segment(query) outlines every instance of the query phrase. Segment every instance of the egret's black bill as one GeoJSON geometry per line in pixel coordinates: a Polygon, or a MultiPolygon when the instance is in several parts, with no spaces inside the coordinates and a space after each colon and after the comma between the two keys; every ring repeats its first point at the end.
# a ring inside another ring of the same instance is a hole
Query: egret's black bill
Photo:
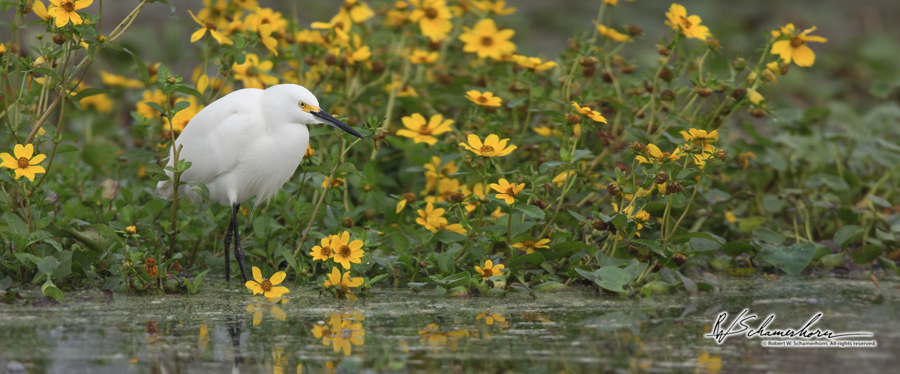
{"type": "Polygon", "coordinates": [[[351,127],[341,121],[336,119],[326,112],[322,110],[312,111],[311,114],[320,120],[330,125],[346,132],[360,138],[364,137],[351,127]]]}

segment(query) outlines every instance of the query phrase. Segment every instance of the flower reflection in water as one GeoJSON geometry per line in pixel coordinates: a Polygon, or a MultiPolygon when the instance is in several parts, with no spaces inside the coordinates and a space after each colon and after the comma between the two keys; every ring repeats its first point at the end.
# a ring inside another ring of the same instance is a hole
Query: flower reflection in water
{"type": "Polygon", "coordinates": [[[353,346],[362,346],[365,341],[365,331],[362,324],[364,316],[361,312],[351,310],[347,311],[328,313],[326,316],[327,321],[319,321],[313,328],[312,332],[315,338],[322,339],[322,344],[326,346],[333,346],[335,353],[343,351],[344,355],[350,355],[353,346]]]}
{"type": "Polygon", "coordinates": [[[420,343],[429,347],[429,348],[436,349],[443,347],[447,347],[452,351],[456,351],[458,346],[457,343],[458,339],[464,337],[469,337],[470,333],[468,329],[459,329],[447,332],[442,332],[440,327],[436,324],[432,323],[419,330],[420,343]]]}
{"type": "Polygon", "coordinates": [[[476,318],[478,320],[484,319],[487,325],[493,325],[497,321],[500,328],[504,328],[508,327],[508,323],[503,315],[497,314],[492,314],[489,312],[482,312],[477,315],[476,318]]]}
{"type": "Polygon", "coordinates": [[[279,321],[286,321],[286,313],[281,308],[277,306],[278,301],[271,303],[258,299],[253,303],[248,305],[246,311],[253,314],[253,325],[257,326],[263,321],[264,312],[268,311],[271,317],[279,321]]]}

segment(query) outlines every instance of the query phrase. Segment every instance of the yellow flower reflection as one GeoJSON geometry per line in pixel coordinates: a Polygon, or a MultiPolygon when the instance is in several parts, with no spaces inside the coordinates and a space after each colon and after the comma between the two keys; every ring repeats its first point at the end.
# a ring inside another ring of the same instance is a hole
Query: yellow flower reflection
{"type": "Polygon", "coordinates": [[[256,302],[256,303],[250,304],[246,307],[246,311],[253,314],[253,318],[252,322],[254,326],[258,326],[262,321],[264,316],[264,312],[268,311],[272,318],[281,321],[286,321],[286,313],[274,303],[256,302]]]}
{"type": "Polygon", "coordinates": [[[486,312],[481,312],[476,316],[476,320],[484,319],[485,323],[488,325],[492,325],[496,322],[505,322],[506,320],[504,316],[499,314],[493,314],[486,312]]]}

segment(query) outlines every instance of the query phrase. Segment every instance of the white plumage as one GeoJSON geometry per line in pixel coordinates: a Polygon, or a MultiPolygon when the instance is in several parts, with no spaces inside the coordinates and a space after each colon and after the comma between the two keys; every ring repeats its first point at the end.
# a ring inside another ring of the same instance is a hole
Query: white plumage
{"type": "MultiPolygon", "coordinates": [[[[242,89],[229,94],[206,107],[193,117],[175,141],[175,147],[182,146],[179,158],[191,162],[191,167],[180,177],[183,182],[200,181],[209,188],[210,201],[233,207],[232,224],[228,230],[235,230],[236,213],[240,204],[256,196],[257,204],[270,198],[288,181],[300,163],[307,149],[309,140],[307,125],[326,123],[361,138],[360,134],[342,122],[335,119],[321,109],[315,96],[306,88],[291,84],[283,84],[264,89],[242,89]]],[[[157,183],[156,194],[171,201],[174,193],[171,180],[157,183]]],[[[196,202],[201,199],[191,186],[183,185],[179,187],[179,196],[185,196],[196,202]]],[[[234,250],[246,282],[246,277],[238,241],[234,250]]],[[[169,149],[170,156],[167,166],[173,166],[173,150],[169,149]]],[[[226,234],[226,260],[229,238],[226,234]]],[[[230,274],[226,265],[226,280],[230,274]]],[[[171,178],[173,173],[166,171],[171,178]]]]}

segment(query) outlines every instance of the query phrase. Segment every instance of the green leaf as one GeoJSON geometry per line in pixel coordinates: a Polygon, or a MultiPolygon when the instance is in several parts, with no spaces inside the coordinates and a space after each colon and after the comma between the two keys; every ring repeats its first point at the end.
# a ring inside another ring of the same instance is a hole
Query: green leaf
{"type": "Polygon", "coordinates": [[[839,177],[834,175],[822,173],[818,173],[809,177],[805,183],[806,187],[812,189],[817,189],[824,186],[830,188],[832,191],[839,192],[845,191],[849,189],[848,183],[839,177]]]}
{"type": "Polygon", "coordinates": [[[63,292],[54,285],[45,283],[45,285],[41,287],[42,295],[51,298],[59,302],[63,302],[64,298],[63,292]]]}
{"type": "Polygon", "coordinates": [[[778,233],[766,228],[759,228],[753,231],[754,238],[760,241],[771,244],[776,246],[780,245],[785,241],[785,237],[779,233],[778,233]]]}
{"type": "Polygon", "coordinates": [[[865,245],[855,249],[852,251],[851,256],[853,262],[859,265],[866,265],[872,263],[876,259],[883,253],[883,249],[879,246],[869,244],[871,245],[865,245]]]}
{"type": "Polygon", "coordinates": [[[53,237],[53,235],[45,231],[41,230],[37,230],[29,234],[25,239],[24,246],[29,246],[34,243],[40,241],[53,237]]]}
{"type": "Polygon", "coordinates": [[[171,116],[173,117],[179,112],[190,107],[190,102],[184,100],[176,103],[174,107],[171,110],[171,116]]]}
{"type": "Polygon", "coordinates": [[[535,206],[531,205],[520,205],[516,207],[516,209],[523,212],[527,215],[535,219],[539,220],[545,218],[545,212],[539,208],[535,206]]]}
{"type": "Polygon", "coordinates": [[[889,82],[881,81],[877,81],[872,84],[870,90],[870,94],[878,98],[883,99],[887,98],[887,97],[893,89],[895,85],[889,82]]]}
{"type": "Polygon", "coordinates": [[[781,269],[787,273],[793,275],[799,274],[811,261],[815,254],[816,248],[814,244],[807,242],[795,244],[789,247],[764,245],[759,252],[762,259],[766,262],[781,269]]]}
{"type": "Polygon", "coordinates": [[[440,278],[433,276],[430,277],[430,281],[435,284],[445,288],[462,287],[468,287],[471,280],[471,275],[467,272],[463,271],[446,277],[440,278]]]}
{"type": "Polygon", "coordinates": [[[281,256],[289,265],[292,268],[299,274],[302,269],[301,269],[293,255],[284,245],[279,244],[276,248],[277,254],[281,256]]]}
{"type": "Polygon", "coordinates": [[[532,253],[523,255],[517,257],[510,262],[509,268],[518,267],[526,263],[529,263],[535,266],[540,266],[544,261],[544,256],[540,253],[534,252],[532,253]]]}
{"type": "Polygon", "coordinates": [[[588,221],[586,217],[578,213],[571,210],[567,210],[575,219],[582,223],[590,225],[591,223],[592,222],[588,221]]]}
{"type": "Polygon", "coordinates": [[[61,153],[76,152],[80,150],[78,147],[70,144],[61,144],[57,146],[56,154],[60,154],[61,153]]]}
{"type": "Polygon", "coordinates": [[[143,61],[135,54],[126,48],[122,48],[123,51],[127,53],[132,57],[135,62],[135,64],[141,77],[142,82],[146,85],[149,83],[149,72],[147,67],[143,61]]]}
{"type": "Polygon", "coordinates": [[[154,109],[160,113],[165,116],[167,113],[168,112],[161,107],[161,106],[154,102],[146,102],[145,104],[149,106],[154,109]]]}
{"type": "Polygon", "coordinates": [[[10,212],[4,212],[4,220],[13,234],[20,238],[25,238],[29,235],[30,231],[26,223],[17,215],[10,212]]]}
{"type": "Polygon", "coordinates": [[[693,238],[709,240],[715,242],[722,243],[723,242],[707,233],[701,232],[693,232],[674,236],[671,241],[672,243],[677,244],[682,244],[688,241],[693,238]]]}
{"type": "Polygon", "coordinates": [[[679,272],[675,270],[675,273],[681,281],[688,293],[692,296],[698,295],[699,291],[697,284],[691,279],[684,276],[679,272]]]}
{"type": "Polygon", "coordinates": [[[49,276],[56,270],[59,265],[57,259],[52,256],[47,256],[46,258],[37,264],[38,269],[40,272],[49,276]]]}
{"type": "Polygon", "coordinates": [[[210,193],[208,188],[205,183],[198,181],[187,182],[192,187],[192,190],[199,194],[204,202],[208,202],[210,193]]]}
{"type": "Polygon", "coordinates": [[[324,135],[333,134],[332,128],[328,127],[314,127],[310,129],[309,130],[309,135],[310,137],[314,137],[324,135]]]}
{"type": "Polygon", "coordinates": [[[748,232],[746,233],[752,232],[766,223],[768,219],[764,217],[747,217],[749,218],[744,218],[740,220],[739,225],[739,229],[743,232],[748,232]]]}
{"type": "Polygon", "coordinates": [[[201,103],[205,101],[204,100],[203,94],[196,90],[190,87],[182,85],[178,85],[175,90],[175,91],[187,94],[193,96],[198,99],[201,103]]]}
{"type": "Polygon", "coordinates": [[[856,225],[845,225],[836,231],[833,237],[833,240],[838,247],[843,248],[861,237],[864,231],[863,227],[856,225]]]}
{"type": "Polygon", "coordinates": [[[44,67],[39,67],[34,69],[33,70],[34,73],[42,74],[49,77],[52,77],[53,81],[57,82],[61,82],[63,78],[54,71],[48,68],[44,67]]]}
{"type": "Polygon", "coordinates": [[[168,181],[169,177],[166,173],[164,169],[159,165],[154,162],[151,162],[146,165],[145,172],[151,179],[158,181],[168,181]]]}
{"type": "Polygon", "coordinates": [[[511,100],[510,100],[506,106],[509,108],[514,108],[520,105],[527,100],[527,97],[523,96],[522,97],[518,97],[511,100]]]}
{"type": "Polygon", "coordinates": [[[721,248],[722,251],[730,256],[735,257],[741,254],[745,253],[752,254],[756,248],[748,242],[750,241],[744,240],[743,241],[729,242],[723,245],[721,248]]]}
{"type": "Polygon", "coordinates": [[[767,194],[763,196],[762,202],[762,206],[765,211],[769,213],[777,213],[781,211],[786,203],[786,202],[776,195],[772,194],[767,194]]]}
{"type": "Polygon", "coordinates": [[[605,266],[594,272],[594,275],[598,277],[594,280],[599,286],[610,291],[621,293],[627,292],[623,287],[631,282],[631,274],[627,271],[614,266],[605,266]]]}
{"type": "Polygon", "coordinates": [[[893,206],[885,199],[874,195],[868,194],[867,197],[873,204],[879,206],[883,208],[890,208],[893,206]]]}

